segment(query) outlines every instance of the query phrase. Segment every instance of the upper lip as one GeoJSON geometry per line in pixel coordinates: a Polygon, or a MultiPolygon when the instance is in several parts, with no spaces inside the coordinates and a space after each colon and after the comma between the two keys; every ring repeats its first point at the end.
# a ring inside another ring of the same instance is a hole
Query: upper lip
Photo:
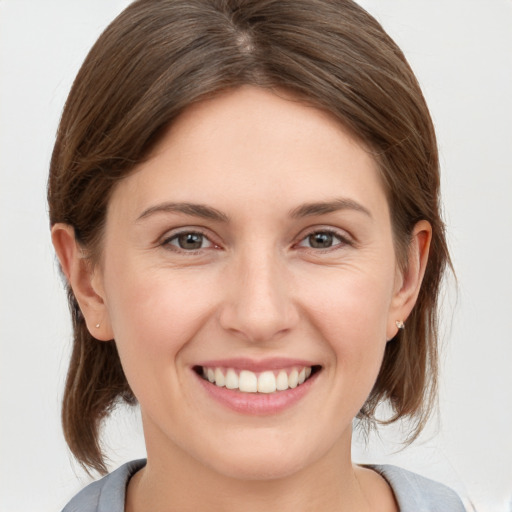
{"type": "Polygon", "coordinates": [[[196,366],[211,368],[221,367],[222,368],[232,368],[242,370],[248,370],[254,372],[262,372],[266,370],[276,370],[293,367],[304,367],[319,366],[318,364],[309,360],[280,357],[275,358],[269,358],[260,360],[256,360],[248,358],[234,358],[214,360],[199,362],[196,366]]]}

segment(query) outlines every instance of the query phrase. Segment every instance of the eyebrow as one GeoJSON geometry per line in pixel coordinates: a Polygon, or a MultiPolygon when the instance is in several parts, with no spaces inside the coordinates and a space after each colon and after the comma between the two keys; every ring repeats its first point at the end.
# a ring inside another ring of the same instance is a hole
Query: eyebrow
{"type": "MultiPolygon", "coordinates": [[[[229,222],[229,217],[221,211],[206,205],[186,202],[166,202],[146,209],[137,217],[136,223],[158,213],[181,213],[188,215],[225,223],[229,222]]],[[[342,210],[352,210],[363,213],[371,218],[372,216],[369,210],[355,201],[347,198],[340,198],[329,201],[306,203],[297,207],[290,211],[291,218],[301,218],[331,213],[342,210]]]]}
{"type": "Polygon", "coordinates": [[[299,206],[290,212],[290,216],[293,218],[300,218],[312,216],[328,214],[341,210],[351,210],[360,212],[372,218],[372,216],[369,210],[354,200],[346,198],[338,198],[330,201],[307,203],[299,206]]]}
{"type": "Polygon", "coordinates": [[[173,213],[177,212],[183,214],[221,222],[229,222],[229,217],[225,214],[214,208],[205,205],[185,202],[167,202],[153,206],[143,211],[136,221],[138,222],[155,214],[160,213],[173,213]]]}

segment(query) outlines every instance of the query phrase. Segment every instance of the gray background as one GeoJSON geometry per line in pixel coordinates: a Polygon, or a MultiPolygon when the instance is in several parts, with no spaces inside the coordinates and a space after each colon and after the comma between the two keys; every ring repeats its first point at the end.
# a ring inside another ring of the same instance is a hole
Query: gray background
{"type": "MultiPolygon", "coordinates": [[[[444,305],[445,330],[439,418],[431,423],[419,442],[397,454],[399,428],[386,429],[371,438],[368,448],[356,438],[353,457],[359,461],[394,462],[449,484],[482,512],[512,511],[512,352],[512,98],[512,4],[511,0],[361,0],[361,4],[377,17],[402,48],[421,82],[437,128],[443,172],[445,215],[458,282],[458,293],[453,283],[448,283],[444,305]]],[[[0,411],[0,511],[57,511],[88,478],[72,463],[60,430],[59,409],[69,349],[70,330],[67,309],[49,238],[45,189],[47,170],[56,128],[64,100],[84,56],[104,27],[129,2],[121,0],[0,0],[0,411]]],[[[145,454],[136,412],[119,412],[107,428],[107,443],[113,466],[145,454]]]]}

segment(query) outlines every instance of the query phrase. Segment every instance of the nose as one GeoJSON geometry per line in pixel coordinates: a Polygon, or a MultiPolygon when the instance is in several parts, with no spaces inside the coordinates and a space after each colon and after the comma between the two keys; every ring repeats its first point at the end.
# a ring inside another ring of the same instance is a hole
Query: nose
{"type": "Polygon", "coordinates": [[[222,306],[219,320],[222,328],[247,341],[254,342],[260,342],[272,341],[290,331],[295,327],[299,320],[299,313],[293,300],[291,291],[292,283],[284,262],[270,251],[262,252],[241,256],[236,263],[227,270],[228,275],[225,281],[225,300],[222,306]]]}

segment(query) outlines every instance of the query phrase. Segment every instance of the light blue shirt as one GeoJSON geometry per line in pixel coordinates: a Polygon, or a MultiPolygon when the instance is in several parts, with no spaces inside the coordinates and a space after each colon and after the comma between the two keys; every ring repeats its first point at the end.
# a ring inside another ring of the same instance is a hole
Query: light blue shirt
{"type": "MultiPolygon", "coordinates": [[[[392,465],[374,465],[369,467],[383,476],[392,488],[399,506],[400,512],[466,512],[460,499],[454,491],[441,484],[416,474],[392,465]]],[[[146,460],[136,460],[123,465],[115,471],[86,487],[69,502],[62,512],[124,512],[126,488],[130,477],[145,465],[146,460]]]]}

